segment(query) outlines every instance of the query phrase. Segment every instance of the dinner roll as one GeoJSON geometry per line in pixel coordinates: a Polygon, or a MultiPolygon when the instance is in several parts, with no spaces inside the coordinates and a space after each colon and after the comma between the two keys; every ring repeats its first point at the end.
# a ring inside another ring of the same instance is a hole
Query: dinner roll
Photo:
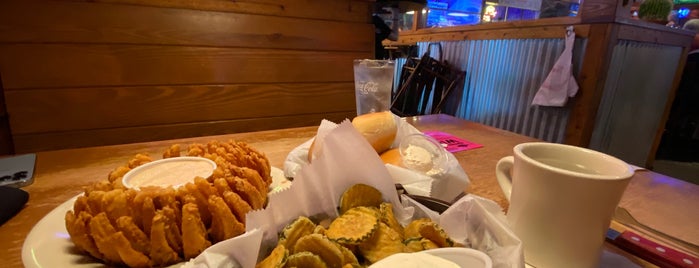
{"type": "Polygon", "coordinates": [[[396,136],[397,130],[397,126],[393,115],[389,110],[384,112],[379,112],[360,115],[354,118],[352,121],[353,126],[365,137],[376,151],[379,154],[390,148],[396,136]]]}
{"type": "Polygon", "coordinates": [[[401,156],[399,148],[394,148],[386,151],[381,154],[380,157],[385,164],[391,164],[395,166],[399,166],[402,167],[403,165],[401,156]]]}

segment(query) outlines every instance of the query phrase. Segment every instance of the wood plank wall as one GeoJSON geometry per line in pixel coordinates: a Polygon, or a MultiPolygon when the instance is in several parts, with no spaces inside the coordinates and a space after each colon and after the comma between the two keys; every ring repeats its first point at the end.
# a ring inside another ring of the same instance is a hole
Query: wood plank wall
{"type": "Polygon", "coordinates": [[[0,2],[0,72],[14,148],[16,153],[100,145],[114,144],[301,126],[316,125],[324,118],[336,121],[353,116],[355,112],[352,67],[352,59],[373,57],[373,26],[370,22],[371,1],[361,0],[279,0],[222,1],[218,0],[173,0],[169,1],[147,0],[33,1],[14,0],[0,2]]]}

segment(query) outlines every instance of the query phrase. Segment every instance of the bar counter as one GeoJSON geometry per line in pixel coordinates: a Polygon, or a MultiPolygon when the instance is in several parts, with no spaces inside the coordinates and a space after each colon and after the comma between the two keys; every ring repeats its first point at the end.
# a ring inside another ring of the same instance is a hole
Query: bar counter
{"type": "MultiPolygon", "coordinates": [[[[177,143],[184,145],[191,143],[233,139],[246,142],[266,154],[273,166],[281,168],[287,155],[291,150],[314,136],[317,126],[276,130],[140,143],[41,152],[37,153],[34,183],[23,188],[30,194],[29,202],[16,216],[0,227],[1,244],[3,249],[0,253],[0,267],[23,267],[21,252],[25,238],[35,224],[54,208],[82,191],[82,187],[106,178],[111,170],[123,164],[137,153],[147,153],[157,159],[171,145],[177,143]]],[[[628,187],[620,204],[642,223],[694,244],[699,244],[699,211],[694,204],[699,204],[699,186],[649,171],[643,170],[636,172],[628,187]]],[[[499,159],[511,154],[513,146],[523,142],[538,141],[532,138],[444,115],[429,115],[405,119],[422,131],[434,130],[446,132],[469,141],[482,144],[483,148],[457,152],[456,156],[472,182],[466,192],[492,199],[507,210],[508,204],[495,178],[494,168],[499,159]]],[[[617,253],[644,267],[654,266],[611,245],[606,245],[607,250],[617,253]]]]}

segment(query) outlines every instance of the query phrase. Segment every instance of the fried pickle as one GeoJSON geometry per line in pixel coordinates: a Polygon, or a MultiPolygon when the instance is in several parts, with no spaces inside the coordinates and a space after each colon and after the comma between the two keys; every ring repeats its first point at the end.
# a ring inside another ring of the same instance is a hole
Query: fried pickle
{"type": "Polygon", "coordinates": [[[305,251],[290,255],[287,262],[285,267],[293,267],[316,268],[326,268],[328,267],[324,260],[319,256],[315,254],[310,252],[305,251]]]}
{"type": "Polygon", "coordinates": [[[379,208],[380,204],[383,203],[382,194],[379,190],[371,186],[363,184],[355,184],[348,189],[341,195],[340,200],[340,212],[341,214],[347,211],[352,208],[360,206],[372,207],[379,208]]]}
{"type": "Polygon", "coordinates": [[[379,220],[370,208],[360,206],[352,208],[341,215],[332,222],[326,232],[326,234],[329,238],[342,244],[356,245],[365,241],[371,237],[378,228],[379,220]]]}
{"type": "Polygon", "coordinates": [[[403,227],[397,220],[393,212],[393,204],[385,202],[380,205],[379,211],[380,209],[380,221],[384,223],[397,232],[401,237],[401,239],[404,239],[404,232],[403,227]]]}
{"type": "Polygon", "coordinates": [[[322,260],[330,267],[341,267],[344,261],[343,253],[338,248],[335,243],[323,235],[317,234],[311,234],[302,237],[297,241],[294,247],[294,253],[304,252],[305,251],[313,253],[321,257],[322,260]]]}
{"type": "Polygon", "coordinates": [[[396,231],[392,229],[385,224],[381,222],[371,238],[359,245],[359,251],[363,254],[364,258],[372,263],[374,263],[386,257],[397,253],[408,252],[399,235],[396,231]]]}
{"type": "Polygon", "coordinates": [[[256,268],[275,268],[284,267],[287,262],[289,255],[288,250],[282,245],[277,245],[267,257],[255,265],[256,268]]]}
{"type": "Polygon", "coordinates": [[[301,216],[289,224],[280,232],[279,237],[278,244],[284,245],[285,247],[290,249],[294,249],[296,242],[302,237],[307,235],[312,234],[316,226],[310,219],[304,216],[301,216]]]}

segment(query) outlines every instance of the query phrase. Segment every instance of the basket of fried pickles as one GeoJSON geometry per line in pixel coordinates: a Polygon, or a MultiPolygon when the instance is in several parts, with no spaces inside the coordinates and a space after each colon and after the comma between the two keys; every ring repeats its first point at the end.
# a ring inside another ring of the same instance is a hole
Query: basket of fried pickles
{"type": "Polygon", "coordinates": [[[368,267],[395,254],[410,254],[435,248],[458,247],[468,247],[484,252],[493,259],[493,267],[524,267],[521,244],[504,223],[504,217],[498,205],[490,200],[468,195],[459,200],[440,215],[406,196],[399,197],[393,181],[384,164],[364,138],[349,122],[345,120],[325,136],[322,155],[300,170],[289,188],[270,195],[265,209],[249,212],[246,217],[246,234],[220,242],[189,262],[184,267],[220,267],[222,263],[232,260],[241,267],[368,267]]]}
{"type": "Polygon", "coordinates": [[[364,267],[380,261],[394,254],[419,252],[425,250],[448,247],[463,247],[464,245],[454,242],[436,222],[429,218],[423,217],[412,220],[405,226],[398,222],[394,214],[392,204],[384,201],[381,193],[371,186],[364,184],[355,184],[345,191],[340,198],[339,216],[333,219],[328,217],[312,217],[300,216],[292,221],[279,232],[279,238],[275,247],[264,259],[257,263],[256,267],[262,268],[285,267],[307,267],[311,268],[334,267],[364,267]]]}

